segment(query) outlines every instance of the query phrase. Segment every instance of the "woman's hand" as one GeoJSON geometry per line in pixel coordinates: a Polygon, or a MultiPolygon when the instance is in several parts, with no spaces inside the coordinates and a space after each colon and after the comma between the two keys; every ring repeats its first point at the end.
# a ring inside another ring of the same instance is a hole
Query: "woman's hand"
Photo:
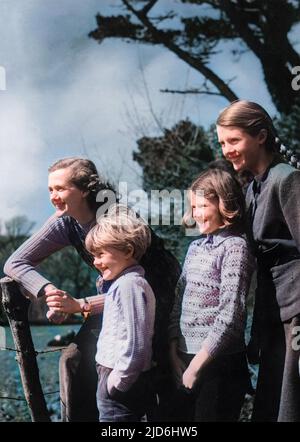
{"type": "Polygon", "coordinates": [[[70,314],[77,313],[81,313],[81,303],[84,301],[81,299],[76,299],[66,292],[58,289],[53,289],[46,292],[46,301],[48,306],[52,311],[57,312],[70,314]]]}

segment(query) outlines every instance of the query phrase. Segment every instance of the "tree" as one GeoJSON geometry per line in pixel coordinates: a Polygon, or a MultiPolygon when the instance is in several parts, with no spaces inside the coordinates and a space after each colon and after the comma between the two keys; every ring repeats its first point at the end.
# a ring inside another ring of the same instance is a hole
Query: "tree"
{"type": "Polygon", "coordinates": [[[28,220],[27,216],[15,216],[9,220],[4,223],[5,227],[5,234],[0,235],[0,265],[2,270],[6,260],[13,252],[17,248],[27,239],[35,223],[28,220]]]}
{"type": "Polygon", "coordinates": [[[75,297],[80,297],[95,294],[96,289],[95,286],[95,280],[98,275],[96,271],[94,271],[86,264],[73,247],[67,247],[48,257],[39,267],[40,271],[51,281],[58,287],[67,291],[75,297]]]}
{"type": "Polygon", "coordinates": [[[274,1],[264,0],[182,0],[178,2],[174,1],[173,9],[168,12],[162,12],[162,2],[158,0],[120,0],[119,4],[118,15],[106,16],[99,13],[96,17],[98,27],[88,35],[100,43],[107,38],[119,38],[124,40],[163,46],[201,74],[205,80],[202,88],[191,92],[206,93],[225,97],[229,102],[238,98],[231,86],[229,79],[222,79],[211,66],[216,54],[220,48],[220,43],[232,40],[236,42],[235,55],[240,55],[247,50],[251,50],[260,61],[268,90],[279,112],[289,112],[294,104],[298,94],[291,86],[293,76],[291,70],[293,66],[300,66],[300,56],[296,51],[290,38],[290,32],[300,19],[300,0],[278,0],[274,1]],[[183,4],[199,8],[197,16],[189,17],[184,15],[183,4]]]}
{"type": "MultiPolygon", "coordinates": [[[[203,128],[195,125],[188,120],[177,123],[172,129],[164,129],[164,133],[160,136],[154,137],[143,137],[137,140],[137,151],[133,153],[133,159],[138,162],[142,169],[143,188],[151,197],[151,202],[153,203],[153,190],[166,191],[166,206],[161,202],[160,209],[168,209],[167,218],[170,216],[170,225],[162,225],[162,217],[157,221],[161,222],[156,226],[152,226],[157,233],[165,240],[166,245],[175,255],[179,260],[183,260],[186,249],[192,238],[185,236],[180,223],[173,225],[174,215],[177,215],[176,210],[179,211],[177,219],[181,220],[182,215],[184,198],[184,190],[188,189],[192,181],[201,171],[207,167],[207,164],[215,158],[213,142],[209,131],[205,132],[203,128]],[[174,191],[174,189],[178,192],[179,202],[169,198],[170,192],[174,191]]],[[[150,210],[159,210],[159,203],[155,201],[150,210]]]]}
{"type": "Polygon", "coordinates": [[[197,126],[188,120],[178,122],[172,129],[164,129],[162,136],[152,137],[143,137],[137,140],[137,151],[133,153],[133,158],[143,169],[143,187],[147,193],[153,189],[184,189],[188,188],[193,178],[199,174],[214,157],[210,141],[206,132],[202,127],[197,126]]]}

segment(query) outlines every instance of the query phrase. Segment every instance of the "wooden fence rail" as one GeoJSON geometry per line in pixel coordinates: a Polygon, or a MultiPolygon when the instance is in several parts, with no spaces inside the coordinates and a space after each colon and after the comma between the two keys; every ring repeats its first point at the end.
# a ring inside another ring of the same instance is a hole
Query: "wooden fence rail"
{"type": "Polygon", "coordinates": [[[30,303],[21,292],[17,283],[6,276],[0,280],[2,302],[4,310],[7,316],[14,341],[16,352],[16,358],[19,365],[24,394],[30,411],[32,422],[47,422],[51,421],[40,382],[38,364],[37,366],[36,354],[33,343],[28,318],[28,308],[30,303]]]}

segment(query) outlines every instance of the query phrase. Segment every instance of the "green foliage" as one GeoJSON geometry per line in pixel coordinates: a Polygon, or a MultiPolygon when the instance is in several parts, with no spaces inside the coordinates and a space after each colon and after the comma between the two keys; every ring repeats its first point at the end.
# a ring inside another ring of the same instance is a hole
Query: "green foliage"
{"type": "Polygon", "coordinates": [[[92,270],[82,259],[78,254],[74,248],[70,246],[59,251],[49,257],[39,266],[38,270],[58,288],[68,291],[73,297],[81,297],[95,294],[95,280],[97,276],[97,272],[92,270]]]}
{"type": "Polygon", "coordinates": [[[163,135],[158,137],[143,137],[137,141],[138,151],[133,153],[133,158],[143,168],[143,182],[144,188],[147,192],[153,189],[184,189],[188,188],[192,181],[206,165],[206,164],[214,159],[214,157],[207,134],[202,127],[197,126],[188,120],[177,123],[172,129],[164,129],[163,135]]]}
{"type": "Polygon", "coordinates": [[[185,236],[184,228],[180,225],[173,225],[174,215],[178,210],[181,214],[184,201],[184,190],[188,189],[194,179],[198,176],[200,172],[206,168],[209,162],[214,160],[216,147],[213,143],[213,133],[211,130],[207,132],[201,127],[197,126],[188,120],[180,122],[170,129],[164,129],[162,136],[154,137],[143,137],[137,141],[138,150],[133,155],[134,160],[142,167],[143,173],[143,187],[150,196],[152,190],[165,190],[171,192],[176,189],[181,192],[181,203],[178,208],[177,202],[171,199],[170,212],[171,225],[151,225],[157,234],[164,239],[166,247],[172,251],[178,259],[182,262],[189,244],[194,238],[185,236]]]}

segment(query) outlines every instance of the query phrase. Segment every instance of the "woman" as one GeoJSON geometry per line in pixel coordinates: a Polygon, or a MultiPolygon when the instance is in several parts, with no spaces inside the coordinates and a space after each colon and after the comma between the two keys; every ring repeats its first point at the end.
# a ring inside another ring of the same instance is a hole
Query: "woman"
{"type": "MultiPolygon", "coordinates": [[[[89,265],[93,266],[93,257],[85,250],[84,241],[87,233],[96,222],[96,211],[105,209],[104,202],[111,195],[112,189],[98,174],[96,167],[90,160],[72,157],[59,160],[49,168],[49,185],[50,199],[55,208],[55,213],[36,234],[30,238],[9,258],[4,268],[5,273],[18,282],[28,291],[37,297],[46,295],[49,307],[48,318],[54,322],[60,322],[64,319],[61,314],[57,316],[56,309],[63,313],[82,312],[87,318],[73,342],[63,351],[60,361],[60,382],[62,413],[62,421],[98,421],[98,413],[96,403],[96,394],[97,376],[95,368],[95,360],[96,346],[100,325],[99,313],[103,310],[104,296],[99,295],[77,300],[60,290],[36,271],[35,267],[48,256],[67,246],[72,245],[89,265]]],[[[145,276],[154,291],[157,302],[156,335],[164,337],[154,349],[156,360],[162,365],[166,358],[167,341],[166,337],[168,315],[172,305],[175,287],[180,271],[178,263],[174,257],[164,249],[162,241],[152,231],[152,243],[141,263],[145,270],[145,276]]]]}
{"type": "Polygon", "coordinates": [[[217,133],[225,158],[231,162],[236,171],[248,170],[255,176],[247,192],[246,199],[251,229],[250,235],[257,260],[257,287],[255,309],[253,323],[253,338],[258,342],[260,366],[253,415],[254,421],[300,421],[300,380],[298,370],[298,364],[300,352],[298,347],[293,345],[294,334],[300,324],[300,211],[299,204],[300,172],[285,162],[279,153],[280,144],[271,119],[265,110],[256,103],[245,101],[236,101],[222,111],[217,121],[217,133]]]}

